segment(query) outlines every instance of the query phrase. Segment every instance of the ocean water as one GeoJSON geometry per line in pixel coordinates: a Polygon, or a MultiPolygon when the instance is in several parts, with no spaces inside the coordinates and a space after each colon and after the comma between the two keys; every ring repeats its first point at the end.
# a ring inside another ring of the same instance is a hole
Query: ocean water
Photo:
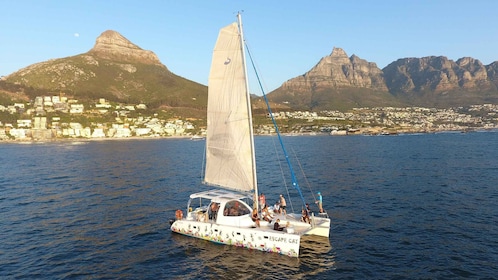
{"type": "MultiPolygon", "coordinates": [[[[306,199],[312,202],[318,190],[324,195],[324,206],[332,221],[329,240],[310,240],[310,245],[302,249],[300,259],[220,245],[171,233],[168,222],[177,208],[184,208],[191,192],[209,189],[201,183],[204,142],[176,139],[70,142],[23,144],[0,143],[0,279],[351,279],[495,279],[498,274],[498,132],[476,132],[386,136],[350,136],[346,137],[314,136],[283,137],[306,199]]],[[[296,191],[285,189],[279,175],[286,162],[274,159],[275,137],[256,137],[259,187],[271,204],[282,193],[296,198],[296,191]]],[[[301,204],[297,201],[291,205],[299,213],[301,204]]]]}

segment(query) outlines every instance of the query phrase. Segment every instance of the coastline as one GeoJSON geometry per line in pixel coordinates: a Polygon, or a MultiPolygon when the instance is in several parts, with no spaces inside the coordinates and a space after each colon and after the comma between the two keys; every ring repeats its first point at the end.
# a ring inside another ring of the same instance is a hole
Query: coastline
{"type": "MultiPolygon", "coordinates": [[[[189,135],[182,135],[178,136],[155,136],[143,137],[139,136],[121,137],[107,137],[97,138],[85,137],[63,138],[37,139],[26,138],[24,139],[4,139],[0,140],[0,144],[33,144],[56,143],[68,143],[72,144],[80,142],[118,141],[154,140],[169,140],[190,139],[193,141],[204,141],[204,138],[192,139],[193,136],[189,135]]],[[[474,128],[476,129],[454,130],[415,131],[395,131],[383,132],[379,130],[374,133],[368,130],[351,133],[341,134],[333,134],[326,132],[311,132],[289,133],[281,133],[281,135],[285,137],[306,136],[331,136],[336,137],[343,136],[387,136],[410,135],[428,134],[449,133],[457,134],[479,132],[494,132],[498,131],[498,128],[474,128]]],[[[258,137],[265,136],[276,136],[276,134],[254,134],[258,137]]]]}
{"type": "Polygon", "coordinates": [[[154,137],[148,137],[133,136],[129,137],[119,137],[121,138],[116,137],[90,138],[85,137],[73,138],[62,138],[40,139],[6,139],[0,140],[0,144],[4,143],[7,144],[32,144],[55,143],[62,143],[85,142],[89,142],[112,141],[126,141],[147,140],[172,139],[170,140],[185,139],[190,139],[192,136],[176,136],[154,137]]]}

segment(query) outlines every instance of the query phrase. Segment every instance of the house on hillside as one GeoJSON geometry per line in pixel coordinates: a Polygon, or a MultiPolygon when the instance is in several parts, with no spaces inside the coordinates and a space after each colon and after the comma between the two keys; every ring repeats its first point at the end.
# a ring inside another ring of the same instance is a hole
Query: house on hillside
{"type": "Polygon", "coordinates": [[[69,113],[72,114],[82,114],[84,111],[84,105],[82,104],[72,104],[70,105],[70,109],[69,113]]]}

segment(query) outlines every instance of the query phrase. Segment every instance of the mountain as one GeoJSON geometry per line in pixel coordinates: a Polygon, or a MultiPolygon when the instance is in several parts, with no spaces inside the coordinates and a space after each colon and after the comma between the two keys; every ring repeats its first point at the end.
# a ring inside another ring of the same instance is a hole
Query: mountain
{"type": "Polygon", "coordinates": [[[321,59],[316,66],[303,75],[288,80],[280,87],[268,95],[270,100],[277,102],[286,102],[292,107],[310,109],[349,109],[355,107],[393,106],[414,106],[445,107],[498,102],[498,62],[485,66],[478,60],[467,57],[459,59],[455,62],[443,56],[434,56],[419,58],[403,58],[391,63],[382,70],[377,67],[375,63],[369,62],[354,55],[348,57],[344,50],[335,47],[331,54],[321,59]]]}
{"type": "MultiPolygon", "coordinates": [[[[152,51],[144,50],[131,42],[116,31],[107,30],[98,37],[93,48],[85,53],[69,57],[50,60],[34,64],[22,69],[3,78],[5,83],[18,85],[28,89],[35,89],[53,94],[63,93],[78,99],[92,99],[105,98],[112,101],[127,103],[144,103],[153,108],[174,108],[178,110],[182,108],[190,108],[182,112],[205,111],[207,100],[207,87],[174,74],[164,65],[152,51]]],[[[30,95],[27,89],[24,94],[30,95]]]]}
{"type": "Polygon", "coordinates": [[[478,60],[469,57],[461,58],[455,62],[443,56],[431,56],[420,58],[408,58],[400,59],[390,64],[383,69],[385,79],[390,93],[409,103],[424,106],[438,107],[451,106],[456,106],[494,102],[498,101],[498,91],[496,83],[497,79],[496,70],[494,73],[492,64],[489,66],[485,66],[478,60]]]}
{"type": "MultiPolygon", "coordinates": [[[[342,48],[333,48],[332,53],[324,57],[311,69],[303,75],[290,79],[268,95],[270,101],[285,110],[347,110],[355,107],[418,106],[442,108],[446,107],[488,103],[498,103],[498,61],[486,66],[476,59],[466,57],[453,61],[443,56],[432,56],[420,58],[401,58],[381,69],[374,63],[353,55],[349,57],[342,48]]],[[[165,109],[178,113],[183,116],[204,118],[207,101],[207,87],[174,74],[164,65],[152,51],[144,50],[131,42],[116,31],[109,30],[102,33],[96,40],[94,47],[86,53],[64,58],[55,59],[34,64],[19,70],[0,80],[0,104],[7,100],[27,101],[41,95],[53,95],[61,93],[78,99],[95,100],[99,98],[105,98],[111,101],[126,103],[144,103],[151,109],[165,109]]],[[[264,102],[256,98],[253,105],[256,111],[263,111],[264,102]]]]}
{"type": "Polygon", "coordinates": [[[375,63],[369,62],[354,55],[349,58],[343,49],[338,48],[334,48],[330,55],[322,58],[312,69],[303,75],[286,81],[283,85],[268,95],[269,99],[276,102],[283,102],[287,103],[292,107],[310,110],[325,109],[348,109],[354,107],[367,107],[382,106],[387,103],[396,105],[398,102],[394,96],[390,95],[381,69],[379,69],[375,63]]]}

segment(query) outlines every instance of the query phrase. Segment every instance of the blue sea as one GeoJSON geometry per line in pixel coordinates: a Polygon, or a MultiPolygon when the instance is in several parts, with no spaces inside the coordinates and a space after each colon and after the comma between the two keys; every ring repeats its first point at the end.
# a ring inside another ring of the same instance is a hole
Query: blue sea
{"type": "MultiPolygon", "coordinates": [[[[302,249],[300,259],[280,255],[216,244],[175,234],[170,231],[168,222],[177,208],[185,209],[190,192],[210,189],[201,184],[204,148],[204,141],[177,139],[60,142],[23,144],[0,143],[0,279],[434,279],[496,279],[498,275],[498,132],[485,132],[424,134],[389,136],[309,136],[283,137],[305,198],[317,209],[313,201],[318,190],[323,194],[324,207],[331,218],[330,238],[302,249]]],[[[291,188],[288,193],[280,177],[281,170],[286,171],[285,161],[271,159],[277,144],[275,137],[256,137],[259,188],[270,204],[282,193],[292,198],[296,196],[291,188]]],[[[301,209],[300,202],[296,201],[290,206],[298,213],[301,209]]]]}

